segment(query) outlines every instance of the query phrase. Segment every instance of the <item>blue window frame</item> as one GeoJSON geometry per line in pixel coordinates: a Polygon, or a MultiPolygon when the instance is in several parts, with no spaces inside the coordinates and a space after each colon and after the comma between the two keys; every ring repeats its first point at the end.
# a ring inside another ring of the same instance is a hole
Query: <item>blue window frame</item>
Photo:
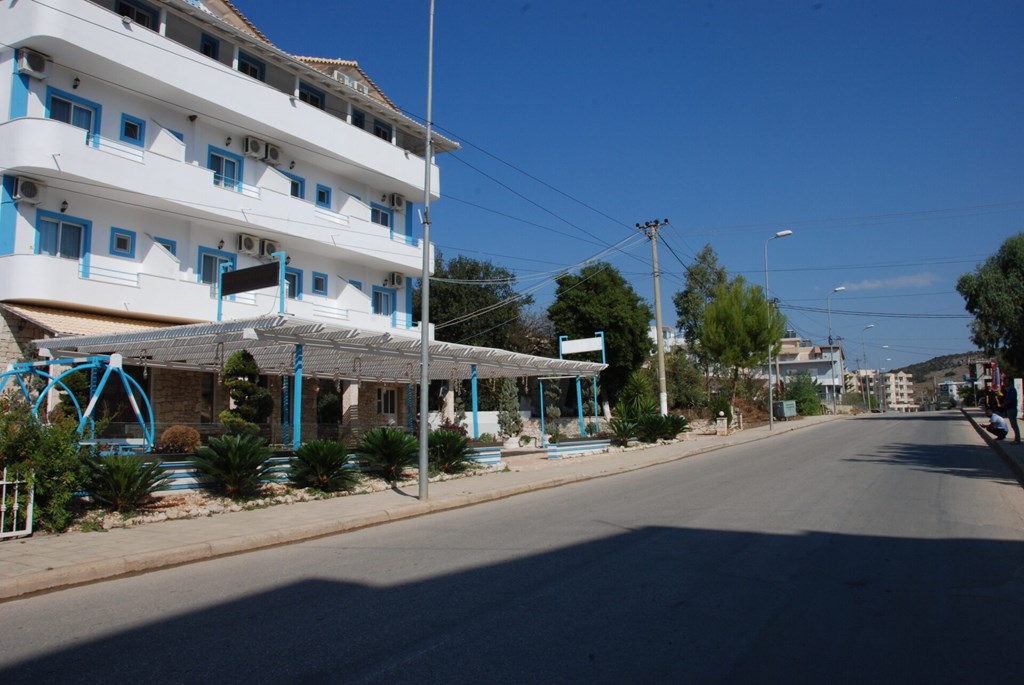
{"type": "Polygon", "coordinates": [[[154,242],[164,247],[171,254],[176,256],[176,241],[169,239],[161,237],[154,237],[154,242]]]}
{"type": "Polygon", "coordinates": [[[391,143],[393,130],[391,125],[378,119],[374,119],[374,124],[373,131],[374,135],[391,143]]]}
{"type": "Polygon", "coordinates": [[[322,110],[325,109],[326,99],[324,92],[300,81],[299,88],[299,99],[309,104],[322,110]]]}
{"type": "Polygon", "coordinates": [[[123,113],[122,112],[120,130],[120,140],[126,143],[139,146],[144,146],[145,142],[145,136],[146,124],[145,120],[123,113]]]}
{"type": "Polygon", "coordinates": [[[213,184],[239,191],[242,189],[243,157],[222,149],[209,146],[208,166],[214,173],[213,184]]]}
{"type": "Polygon", "coordinates": [[[180,142],[184,143],[184,134],[175,130],[167,129],[169,133],[179,140],[180,142]]]}
{"type": "Polygon", "coordinates": [[[154,8],[137,0],[118,0],[115,4],[115,11],[122,16],[130,17],[133,22],[149,29],[157,31],[159,23],[159,12],[154,8]]]}
{"type": "Polygon", "coordinates": [[[317,184],[316,193],[316,200],[315,202],[317,206],[329,209],[332,207],[332,189],[329,187],[321,184],[317,184]]]}
{"type": "Polygon", "coordinates": [[[290,267],[286,267],[285,274],[285,289],[287,298],[301,300],[303,292],[303,271],[299,269],[290,267]]]}
{"type": "Polygon", "coordinates": [[[69,259],[80,260],[82,277],[89,278],[89,259],[91,248],[91,236],[92,222],[84,219],[37,209],[36,216],[37,239],[34,253],[54,256],[69,259]]]}
{"type": "Polygon", "coordinates": [[[110,234],[110,242],[109,251],[111,255],[135,259],[136,236],[136,232],[112,226],[110,234]]]}
{"type": "Polygon", "coordinates": [[[396,302],[397,290],[378,286],[373,286],[371,305],[371,313],[384,316],[390,316],[392,326],[396,325],[397,317],[396,302]]]}
{"type": "Polygon", "coordinates": [[[365,114],[360,110],[353,108],[351,114],[351,124],[361,129],[365,129],[366,123],[365,118],[365,114]]]}
{"type": "Polygon", "coordinates": [[[281,171],[282,174],[289,178],[291,182],[290,191],[291,196],[301,199],[305,199],[305,182],[304,178],[288,172],[281,171]]]}
{"type": "Polygon", "coordinates": [[[219,40],[203,32],[200,39],[200,52],[204,55],[214,60],[219,60],[219,48],[220,44],[219,40]]]}
{"type": "Polygon", "coordinates": [[[349,284],[354,287],[361,292],[362,292],[363,288],[362,282],[361,281],[353,280],[349,279],[349,284]]]}
{"type": "MultiPolygon", "coordinates": [[[[73,125],[86,131],[92,136],[98,135],[100,131],[102,107],[99,103],[93,102],[64,91],[48,86],[46,90],[46,117],[73,125]]],[[[98,140],[93,140],[93,144],[98,144],[98,140]]]]}
{"type": "Polygon", "coordinates": [[[394,224],[394,214],[393,210],[378,204],[372,202],[371,207],[371,222],[388,228],[392,228],[394,224]]]}
{"type": "Polygon", "coordinates": [[[200,246],[198,249],[197,270],[197,280],[203,283],[216,284],[218,279],[220,264],[225,263],[229,264],[232,269],[235,269],[237,265],[237,255],[217,249],[200,246]]]}
{"type": "Polygon", "coordinates": [[[244,52],[239,51],[238,58],[238,71],[260,81],[265,81],[265,63],[244,52]]]}
{"type": "Polygon", "coordinates": [[[326,296],[328,293],[328,278],[327,274],[313,271],[312,274],[311,290],[312,294],[326,296]]]}

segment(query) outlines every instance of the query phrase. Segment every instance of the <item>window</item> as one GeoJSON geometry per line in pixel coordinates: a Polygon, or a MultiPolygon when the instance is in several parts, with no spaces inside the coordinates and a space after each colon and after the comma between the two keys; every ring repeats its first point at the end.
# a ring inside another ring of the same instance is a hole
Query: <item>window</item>
{"type": "Polygon", "coordinates": [[[379,205],[371,205],[371,221],[381,226],[390,228],[393,224],[393,211],[385,208],[379,205]]]}
{"type": "Polygon", "coordinates": [[[184,143],[184,134],[180,132],[168,129],[169,133],[179,140],[179,142],[184,143]]]}
{"type": "Polygon", "coordinates": [[[332,188],[319,184],[318,183],[316,193],[316,205],[325,208],[330,209],[332,205],[331,198],[332,192],[332,188]]]}
{"type": "Polygon", "coordinates": [[[157,10],[143,3],[136,0],[117,0],[115,11],[122,16],[128,17],[137,24],[144,27],[155,31],[158,26],[158,22],[159,14],[157,10]]]}
{"type": "Polygon", "coordinates": [[[302,270],[287,267],[285,274],[285,284],[286,298],[302,300],[302,270]]]}
{"type": "Polygon", "coordinates": [[[361,111],[357,109],[353,108],[351,115],[351,124],[361,129],[365,129],[366,124],[365,121],[365,114],[361,111]]]}
{"type": "Polygon", "coordinates": [[[145,140],[145,130],[146,124],[145,120],[137,118],[127,114],[122,114],[121,121],[121,125],[120,140],[133,145],[144,146],[145,140]]]}
{"type": "Polygon", "coordinates": [[[168,251],[172,255],[176,255],[176,241],[160,237],[155,237],[153,241],[160,245],[168,251]]]}
{"type": "Polygon", "coordinates": [[[64,122],[85,130],[90,133],[95,134],[99,132],[99,124],[101,108],[99,104],[86,100],[48,86],[47,91],[47,118],[64,122]]]}
{"type": "Polygon", "coordinates": [[[83,239],[86,233],[86,228],[84,224],[59,219],[55,217],[43,217],[38,222],[38,238],[37,253],[78,260],[83,254],[83,239]]]}
{"type": "Polygon", "coordinates": [[[265,67],[264,63],[249,55],[240,51],[238,57],[238,71],[260,81],[265,81],[265,67]]]}
{"type": "Polygon", "coordinates": [[[303,200],[305,196],[305,182],[303,178],[287,172],[280,172],[290,179],[290,195],[303,200]]]}
{"type": "Polygon", "coordinates": [[[349,280],[349,284],[361,292],[363,287],[361,282],[359,281],[353,280],[349,280]]]}
{"type": "Polygon", "coordinates": [[[214,173],[214,184],[236,190],[241,190],[242,185],[241,180],[243,161],[241,157],[220,149],[210,146],[208,166],[214,173]]]}
{"type": "Polygon", "coordinates": [[[328,276],[325,274],[317,272],[312,272],[312,294],[327,296],[328,292],[328,276]]]}
{"type": "Polygon", "coordinates": [[[377,388],[377,415],[393,415],[396,413],[397,401],[397,391],[393,388],[377,388]]]}
{"type": "Polygon", "coordinates": [[[326,96],[323,92],[310,86],[306,83],[300,82],[299,87],[299,98],[300,100],[320,109],[325,109],[326,96]]]}
{"type": "Polygon", "coordinates": [[[200,52],[204,55],[214,60],[219,60],[219,41],[215,38],[205,33],[201,35],[200,44],[200,52]]]}
{"type": "Polygon", "coordinates": [[[123,257],[134,258],[135,254],[136,234],[132,231],[115,227],[111,229],[110,248],[110,254],[123,257]]]}
{"type": "Polygon", "coordinates": [[[373,133],[378,137],[390,142],[392,139],[392,126],[389,124],[375,118],[374,123],[373,133]]]}
{"type": "Polygon", "coordinates": [[[234,254],[211,248],[200,247],[199,252],[198,273],[200,282],[210,284],[216,284],[218,280],[220,265],[226,263],[234,270],[237,260],[234,254]]]}
{"type": "Polygon", "coordinates": [[[393,290],[374,287],[372,302],[372,313],[380,315],[391,316],[394,312],[394,292],[393,290]]]}

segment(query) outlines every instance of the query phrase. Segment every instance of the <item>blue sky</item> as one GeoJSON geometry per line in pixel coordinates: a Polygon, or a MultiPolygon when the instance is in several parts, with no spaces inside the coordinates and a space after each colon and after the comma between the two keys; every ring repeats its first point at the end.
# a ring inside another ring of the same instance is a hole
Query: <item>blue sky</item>
{"type": "MultiPolygon", "coordinates": [[[[725,1],[436,0],[434,122],[440,132],[463,143],[463,151],[440,156],[442,200],[433,205],[432,238],[448,256],[458,253],[503,264],[521,276],[523,289],[544,283],[543,275],[578,263],[634,236],[633,223],[669,218],[660,256],[665,323],[674,324],[673,293],[682,288],[684,267],[709,242],[730,272],[764,285],[764,242],[780,229],[794,230],[793,236],[769,244],[770,288],[799,334],[820,343],[828,336],[827,295],[838,285],[847,289],[831,297],[833,333],[848,340],[848,358],[867,354],[868,366],[893,368],[973,348],[956,279],[993,253],[1006,238],[1024,229],[1024,3],[1017,1],[725,1]]],[[[428,0],[381,0],[375,3],[310,0],[290,6],[267,0],[236,0],[236,5],[280,47],[297,54],[356,59],[391,99],[413,117],[425,113],[428,0]]],[[[608,258],[649,302],[653,302],[649,243],[634,238],[608,258]]],[[[555,289],[549,284],[536,290],[537,305],[547,307],[555,289]]]]}

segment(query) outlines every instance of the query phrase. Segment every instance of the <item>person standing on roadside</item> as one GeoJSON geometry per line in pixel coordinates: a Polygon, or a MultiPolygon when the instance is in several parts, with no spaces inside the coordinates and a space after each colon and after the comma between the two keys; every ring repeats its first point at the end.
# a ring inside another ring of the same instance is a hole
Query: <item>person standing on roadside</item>
{"type": "Polygon", "coordinates": [[[1018,412],[1018,396],[1015,384],[1011,381],[1009,385],[1004,385],[1003,392],[1003,400],[1002,407],[1003,413],[1014,433],[1015,438],[1012,444],[1021,444],[1021,439],[1017,416],[1018,412]]]}

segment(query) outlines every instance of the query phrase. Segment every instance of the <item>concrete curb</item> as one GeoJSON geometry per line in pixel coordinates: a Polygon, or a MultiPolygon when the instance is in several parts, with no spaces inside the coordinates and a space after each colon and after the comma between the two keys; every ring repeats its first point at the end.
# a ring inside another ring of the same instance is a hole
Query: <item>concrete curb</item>
{"type": "Polygon", "coordinates": [[[797,423],[765,434],[745,436],[727,443],[701,447],[641,464],[612,464],[600,472],[555,476],[532,482],[473,493],[456,494],[424,502],[416,501],[397,507],[387,506],[377,511],[347,515],[341,518],[281,527],[240,535],[131,554],[28,573],[11,579],[0,579],[0,601],[146,572],[349,532],[382,524],[504,499],[523,494],[626,473],[661,465],[739,445],[755,442],[824,423],[820,422],[801,425],[797,423]]]}
{"type": "Polygon", "coordinates": [[[979,434],[1002,459],[1013,472],[1020,485],[1024,488],[1024,466],[1005,449],[1004,441],[996,441],[975,419],[966,409],[962,408],[960,410],[964,416],[968,419],[979,434]]]}

